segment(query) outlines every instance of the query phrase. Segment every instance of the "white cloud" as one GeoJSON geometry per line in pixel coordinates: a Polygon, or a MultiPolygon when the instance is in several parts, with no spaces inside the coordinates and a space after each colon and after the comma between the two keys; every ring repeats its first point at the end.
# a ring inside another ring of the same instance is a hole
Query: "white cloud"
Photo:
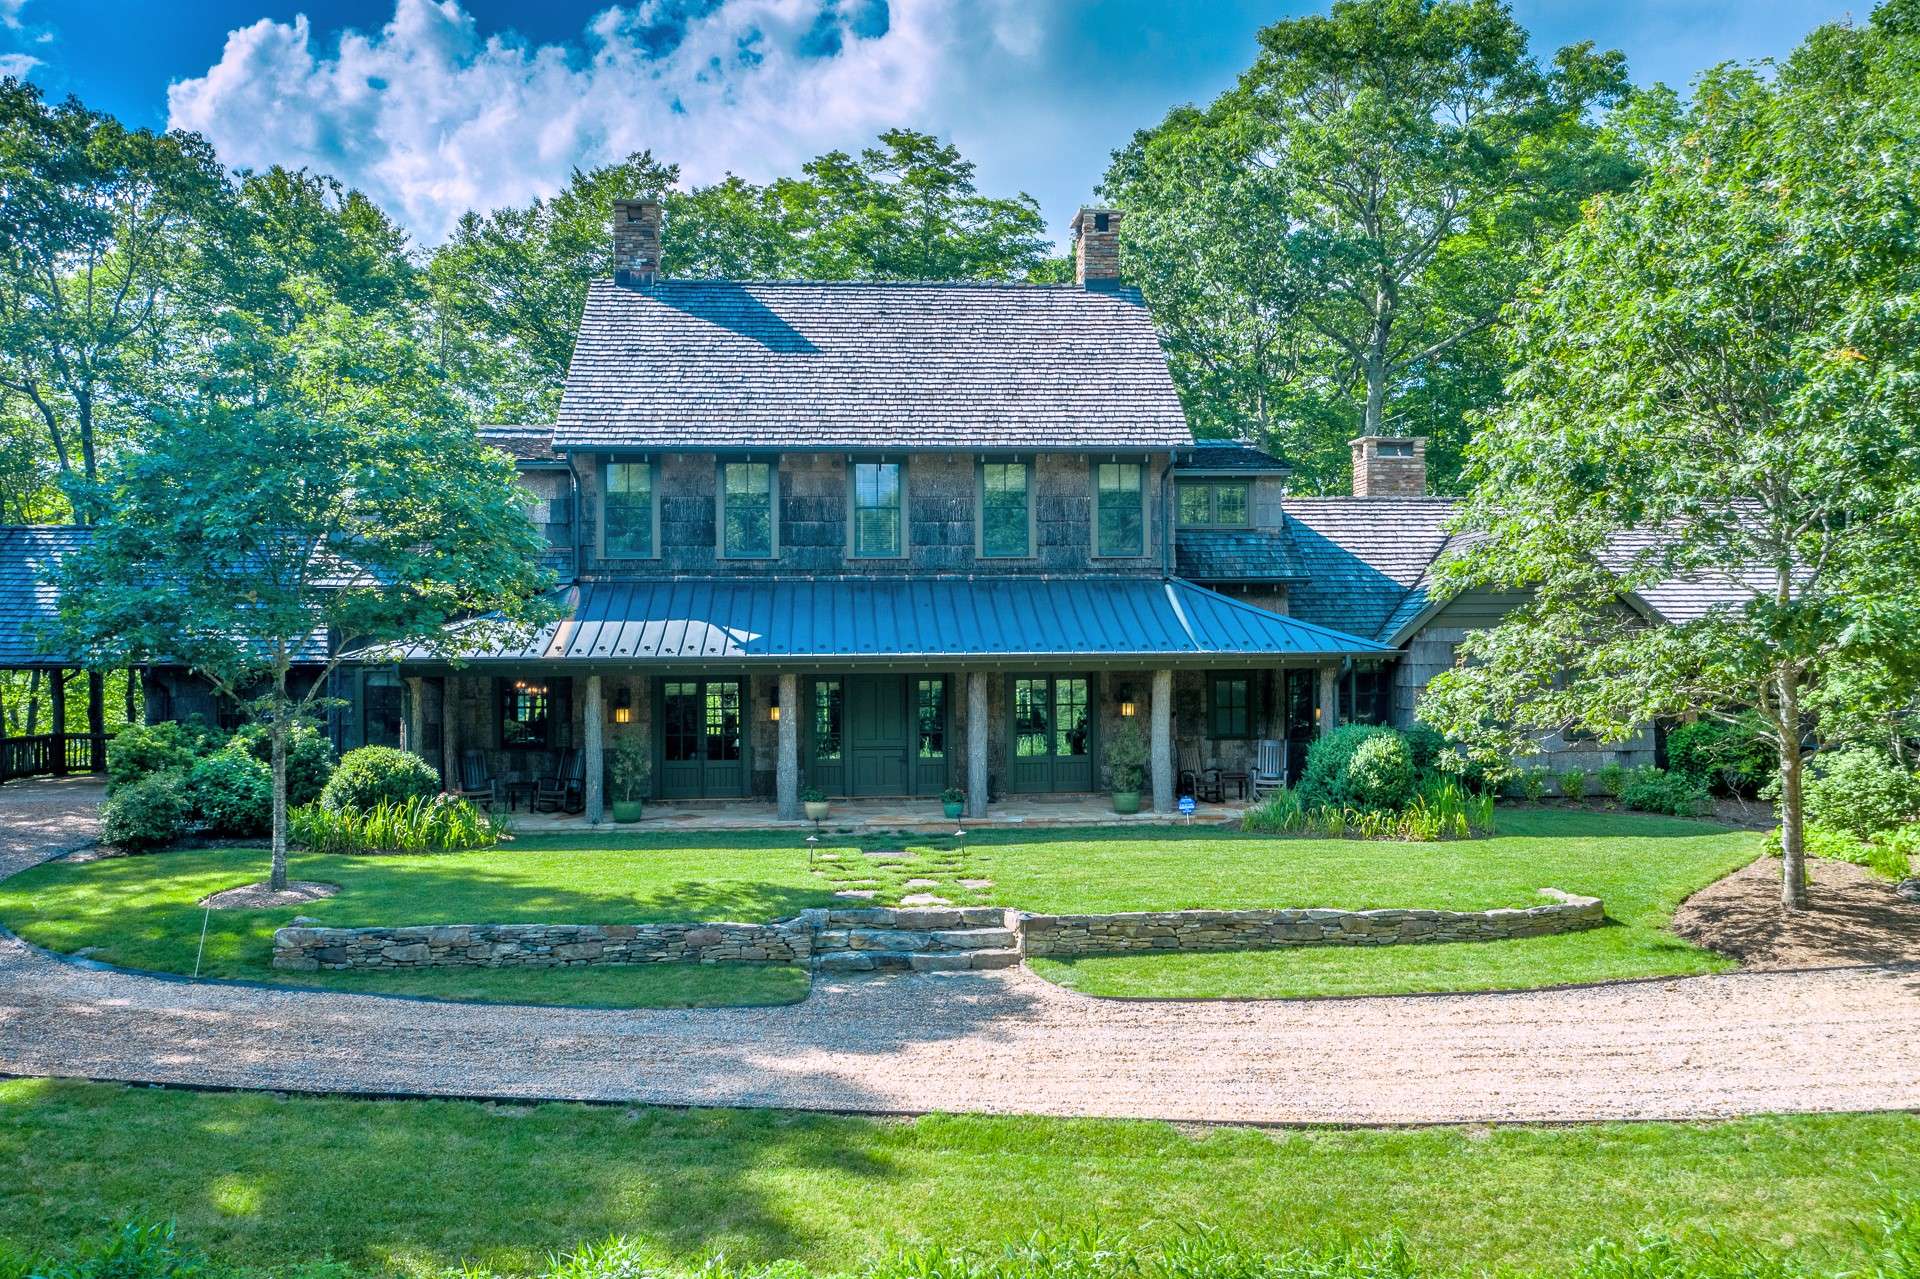
{"type": "Polygon", "coordinates": [[[34,67],[42,65],[41,60],[23,53],[0,53],[0,77],[25,77],[34,67]]]}
{"type": "MultiPolygon", "coordinates": [[[[643,0],[596,15],[575,45],[534,47],[511,35],[484,35],[457,0],[396,0],[393,20],[376,33],[346,32],[335,44],[317,39],[305,15],[285,23],[265,19],[229,33],[218,64],[169,88],[170,125],[203,132],[229,163],[259,168],[275,163],[326,170],[365,190],[429,243],[442,237],[461,211],[522,202],[560,187],[572,167],[604,163],[645,147],[680,164],[686,181],[707,182],[730,170],[758,180],[770,177],[829,147],[860,145],[882,127],[915,121],[931,100],[951,94],[944,62],[956,43],[972,43],[970,0],[681,0],[643,0]]],[[[1018,54],[1025,30],[994,31],[1005,51],[1018,54]]]]}
{"type": "Polygon", "coordinates": [[[21,15],[27,0],[0,0],[0,26],[8,30],[17,31],[24,29],[21,15]]]}

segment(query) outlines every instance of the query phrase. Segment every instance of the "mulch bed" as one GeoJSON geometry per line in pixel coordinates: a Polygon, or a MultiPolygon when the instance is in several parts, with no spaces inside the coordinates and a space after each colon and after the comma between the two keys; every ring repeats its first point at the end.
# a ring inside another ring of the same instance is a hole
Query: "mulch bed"
{"type": "Polygon", "coordinates": [[[339,885],[313,881],[291,881],[285,890],[274,892],[262,881],[223,891],[202,899],[198,904],[216,909],[263,909],[303,904],[331,897],[339,891],[339,885]]]}
{"type": "Polygon", "coordinates": [[[1750,969],[1778,969],[1857,964],[1920,963],[1920,904],[1899,897],[1892,884],[1861,867],[1837,861],[1809,859],[1811,909],[1789,915],[1780,908],[1781,863],[1778,858],[1762,858],[1690,897],[1677,911],[1672,929],[1679,936],[1734,958],[1750,969]]]}

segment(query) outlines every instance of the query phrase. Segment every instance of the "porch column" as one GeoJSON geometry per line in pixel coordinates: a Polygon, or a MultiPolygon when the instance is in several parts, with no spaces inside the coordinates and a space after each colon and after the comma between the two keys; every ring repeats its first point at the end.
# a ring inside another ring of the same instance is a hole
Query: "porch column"
{"type": "Polygon", "coordinates": [[[602,675],[592,674],[586,677],[583,713],[584,776],[583,783],[585,815],[590,824],[600,824],[604,818],[604,720],[602,675]]]}
{"type": "Polygon", "coordinates": [[[450,792],[459,789],[462,783],[457,725],[457,677],[449,673],[442,680],[441,712],[442,724],[442,766],[443,788],[450,792]]]}
{"type": "Polygon", "coordinates": [[[105,771],[104,675],[97,671],[89,671],[87,677],[89,753],[89,770],[96,773],[105,771]]]}
{"type": "Polygon", "coordinates": [[[425,718],[424,695],[424,679],[418,676],[406,677],[404,682],[407,693],[407,713],[403,725],[404,739],[403,748],[424,759],[424,732],[425,718]]]}
{"type": "Polygon", "coordinates": [[[988,720],[988,673],[975,670],[967,675],[967,747],[968,755],[966,815],[971,818],[986,818],[988,803],[988,743],[990,731],[988,720]]]}
{"type": "Polygon", "coordinates": [[[800,787],[799,738],[800,704],[797,673],[783,672],[777,676],[777,702],[780,712],[777,728],[776,786],[777,816],[783,820],[797,820],[801,817],[800,787]]]}
{"type": "Polygon", "coordinates": [[[1319,670],[1318,697],[1319,713],[1316,736],[1323,736],[1333,731],[1338,724],[1338,702],[1337,693],[1338,667],[1324,667],[1319,670]]]}
{"type": "Polygon", "coordinates": [[[52,771],[55,776],[66,775],[66,680],[68,672],[63,668],[55,668],[50,687],[52,716],[50,727],[52,734],[52,771]]]}
{"type": "Polygon", "coordinates": [[[1150,718],[1150,770],[1153,811],[1162,813],[1171,812],[1174,806],[1174,749],[1172,730],[1172,670],[1161,669],[1152,672],[1150,718]]]}

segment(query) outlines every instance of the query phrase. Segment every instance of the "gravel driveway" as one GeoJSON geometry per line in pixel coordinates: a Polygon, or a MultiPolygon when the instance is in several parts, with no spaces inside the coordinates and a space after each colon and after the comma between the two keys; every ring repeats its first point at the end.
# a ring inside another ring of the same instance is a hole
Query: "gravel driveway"
{"type": "MultiPolygon", "coordinates": [[[[1246,1122],[1395,1123],[1717,1117],[1765,1111],[1836,1111],[1920,1107],[1920,968],[1880,967],[1736,974],[1530,993],[1288,1002],[1121,1003],[1075,995],[1022,971],[822,980],[803,1004],[766,1009],[634,1011],[477,1006],[167,980],[61,962],[8,937],[0,940],[0,1072],[287,1090],[589,1099],[890,1112],[965,1111],[1246,1122]]],[[[64,840],[81,827],[43,814],[36,822],[64,840]]],[[[15,824],[11,788],[0,794],[0,823],[15,824]]]]}

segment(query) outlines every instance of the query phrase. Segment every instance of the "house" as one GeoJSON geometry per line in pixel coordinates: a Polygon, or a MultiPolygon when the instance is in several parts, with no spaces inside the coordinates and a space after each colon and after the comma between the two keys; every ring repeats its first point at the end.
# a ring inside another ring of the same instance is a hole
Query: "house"
{"type": "MultiPolygon", "coordinates": [[[[452,663],[423,650],[363,655],[336,674],[335,742],[405,744],[457,779],[474,753],[495,778],[575,772],[588,816],[600,817],[609,744],[633,737],[652,755],[652,796],[681,802],[768,799],[792,816],[807,785],[835,796],[935,796],[957,787],[974,817],[1000,796],[1107,790],[1104,745],[1131,723],[1148,739],[1152,806],[1170,810],[1184,773],[1247,771],[1259,739],[1279,739],[1296,774],[1311,738],[1346,720],[1410,724],[1419,691],[1470,628],[1496,622],[1513,600],[1432,594],[1452,502],[1426,495],[1423,440],[1376,436],[1355,440],[1353,497],[1292,497],[1285,462],[1246,444],[1193,439],[1142,298],[1118,278],[1118,210],[1085,208],[1076,218],[1074,285],[758,282],[665,279],[658,274],[659,204],[622,200],[613,219],[615,277],[591,286],[556,422],[481,428],[532,492],[567,618],[515,647],[474,649],[452,663]]],[[[187,672],[152,671],[147,684],[152,717],[218,710],[187,672]]],[[[1556,763],[1651,760],[1650,733],[1620,749],[1549,740],[1542,747],[1556,763]]]]}

